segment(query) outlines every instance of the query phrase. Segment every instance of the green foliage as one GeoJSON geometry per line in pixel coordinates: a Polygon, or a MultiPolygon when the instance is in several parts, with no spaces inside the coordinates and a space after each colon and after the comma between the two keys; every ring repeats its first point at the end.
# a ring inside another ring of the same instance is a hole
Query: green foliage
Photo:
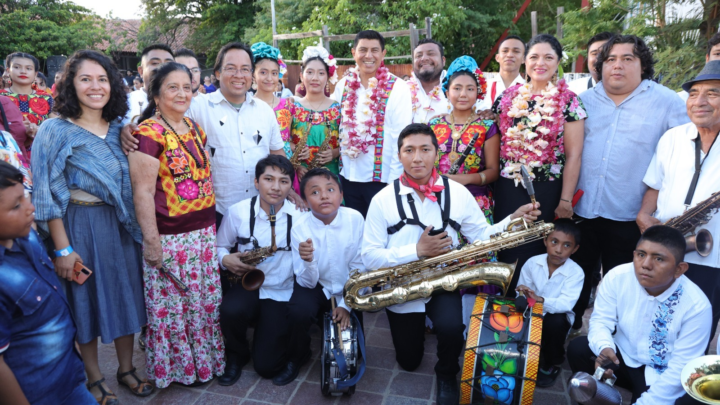
{"type": "Polygon", "coordinates": [[[89,10],[70,1],[54,0],[0,0],[0,35],[0,54],[4,58],[7,54],[18,51],[31,53],[43,62],[48,57],[52,55],[71,55],[75,50],[91,48],[106,38],[103,21],[89,10]]]}

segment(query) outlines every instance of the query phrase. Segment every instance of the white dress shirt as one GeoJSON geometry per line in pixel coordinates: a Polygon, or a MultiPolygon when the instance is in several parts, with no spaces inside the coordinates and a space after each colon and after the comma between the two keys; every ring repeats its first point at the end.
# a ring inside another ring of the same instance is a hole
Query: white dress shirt
{"type": "Polygon", "coordinates": [[[689,97],[689,93],[683,90],[684,91],[681,91],[677,92],[678,96],[686,103],[689,97]]]}
{"type": "MultiPolygon", "coordinates": [[[[487,81],[487,92],[485,96],[482,100],[478,100],[475,105],[476,112],[478,112],[490,109],[494,103],[502,94],[507,89],[501,76],[498,74],[495,78],[487,81]],[[494,85],[495,87],[495,98],[492,97],[492,91],[494,85]]],[[[525,84],[526,82],[524,78],[519,74],[513,81],[510,86],[511,87],[517,84],[525,84]]]]}
{"type": "MultiPolygon", "coordinates": [[[[413,116],[410,90],[406,82],[398,78],[394,84],[385,108],[384,123],[384,134],[382,155],[381,182],[389,183],[398,178],[402,173],[403,169],[399,160],[397,143],[400,132],[408,125],[412,123],[413,116]]],[[[373,178],[375,146],[370,146],[367,153],[361,153],[357,158],[353,159],[341,152],[342,167],[340,174],[348,180],[358,182],[371,182],[373,178]]],[[[372,139],[368,133],[363,134],[365,126],[362,124],[370,118],[370,108],[362,108],[361,104],[369,91],[361,84],[357,91],[358,105],[355,112],[358,134],[366,139],[372,139]]],[[[347,77],[343,77],[337,84],[331,98],[341,103],[347,77]]],[[[345,129],[341,127],[341,139],[346,136],[345,129]]],[[[343,108],[342,121],[348,120],[343,108]]]]}
{"type": "MultiPolygon", "coordinates": [[[[649,187],[659,191],[656,211],[654,216],[664,223],[672,218],[683,214],[685,210],[684,202],[695,170],[695,140],[699,134],[696,127],[692,122],[684,125],[670,129],[662,136],[643,180],[649,187]]],[[[720,190],[720,141],[711,148],[708,157],[701,150],[701,163],[704,161],[693,198],[691,202],[691,208],[720,190]]],[[[715,237],[712,252],[706,257],[702,257],[695,251],[686,253],[685,258],[686,262],[712,267],[720,268],[720,248],[718,240],[720,236],[720,215],[714,214],[707,224],[699,226],[698,229],[707,229],[715,237]]]]}
{"type": "MultiPolygon", "coordinates": [[[[396,225],[401,219],[397,207],[394,185],[390,184],[378,193],[371,201],[365,223],[362,250],[362,259],[366,269],[371,270],[396,266],[419,260],[417,253],[417,244],[424,230],[420,226],[407,224],[394,234],[388,234],[387,228],[396,225]]],[[[510,220],[510,216],[491,226],[487,222],[475,199],[466,187],[449,179],[450,197],[450,217],[462,226],[460,231],[467,239],[472,241],[489,239],[490,235],[505,230],[510,220]]],[[[408,218],[413,216],[405,195],[412,194],[420,221],[427,226],[431,225],[437,230],[442,229],[441,205],[426,198],[422,201],[414,189],[400,184],[400,194],[404,209],[408,218]]],[[[425,312],[425,305],[431,298],[426,298],[391,306],[389,310],[399,313],[425,312]]],[[[457,234],[449,224],[446,230],[454,245],[458,244],[457,234]]],[[[444,205],[444,192],[439,202],[444,205]]],[[[438,176],[438,183],[442,185],[442,179],[438,176]]]]}
{"type": "Polygon", "coordinates": [[[599,286],[594,308],[590,321],[588,340],[590,348],[597,356],[605,348],[619,349],[626,366],[637,368],[646,365],[644,372],[646,383],[651,388],[641,396],[635,404],[644,405],[674,404],[675,399],[684,394],[680,379],[681,370],[690,361],[703,355],[710,339],[711,317],[711,307],[707,298],[700,288],[683,275],[677,279],[665,292],[656,297],[650,296],[637,280],[633,263],[627,263],[614,268],[606,274],[599,286]],[[663,372],[656,370],[655,365],[666,367],[663,372]]]}
{"type": "Polygon", "coordinates": [[[364,219],[358,211],[345,207],[340,207],[337,215],[333,221],[327,225],[311,214],[304,215],[292,228],[293,265],[297,283],[303,287],[311,289],[317,287],[318,281],[322,285],[324,294],[329,300],[332,295],[336,298],[338,305],[350,311],[343,300],[343,288],[349,277],[350,271],[357,269],[363,272],[364,268],[361,257],[361,250],[364,219]],[[300,257],[299,250],[299,244],[311,238],[314,250],[312,262],[307,262],[300,257]]]}
{"type": "Polygon", "coordinates": [[[543,314],[550,313],[556,314],[565,313],[570,324],[573,324],[575,316],[573,310],[582,290],[584,275],[582,268],[571,259],[567,259],[567,261],[550,275],[547,260],[547,254],[543,254],[532,257],[523,265],[517,285],[524,285],[535,291],[537,295],[544,298],[543,309],[543,314]]]}
{"type": "Polygon", "coordinates": [[[192,119],[208,134],[206,148],[210,153],[210,158],[216,202],[216,208],[219,213],[225,215],[229,207],[238,202],[257,195],[257,191],[254,186],[255,168],[258,161],[266,157],[274,150],[282,150],[284,145],[274,111],[265,102],[257,101],[249,94],[239,110],[228,102],[221,91],[217,91],[193,101],[186,115],[192,119]],[[259,132],[260,138],[255,137],[259,132]]]}
{"type": "Polygon", "coordinates": [[[416,78],[413,71],[412,77],[408,84],[411,88],[411,97],[413,86],[417,87],[416,95],[418,104],[413,106],[413,123],[423,123],[427,124],[431,119],[437,116],[449,113],[454,109],[451,104],[447,99],[442,89],[442,84],[447,72],[443,70],[440,77],[440,83],[431,90],[431,93],[437,91],[438,98],[431,98],[426,92],[420,80],[416,78]]]}
{"type": "Polygon", "coordinates": [[[579,95],[585,91],[595,86],[598,82],[591,76],[589,77],[584,77],[576,79],[568,83],[568,86],[571,91],[577,95],[579,95]]]}
{"type": "Polygon", "coordinates": [[[131,122],[135,117],[134,123],[138,123],[136,117],[140,115],[145,109],[149,103],[146,93],[143,88],[129,93],[128,97],[128,101],[129,109],[125,117],[124,122],[131,122]]]}
{"type": "MultiPolygon", "coordinates": [[[[285,302],[289,301],[293,290],[293,259],[291,251],[279,250],[255,267],[265,272],[265,280],[259,291],[260,299],[271,299],[276,301],[285,302]]],[[[227,270],[222,264],[223,259],[237,242],[237,238],[241,237],[246,238],[250,237],[250,207],[251,197],[231,206],[228,210],[217,233],[217,251],[221,268],[227,270]]],[[[279,248],[287,248],[287,232],[288,216],[293,216],[293,223],[300,221],[305,214],[296,210],[295,205],[286,200],[281,208],[276,211],[276,224],[275,228],[276,244],[279,248]]],[[[258,241],[259,247],[266,247],[271,245],[271,228],[268,216],[260,207],[260,201],[259,196],[255,203],[255,220],[253,236],[258,241]]],[[[238,251],[243,252],[253,249],[253,243],[239,245],[238,251]]]]}

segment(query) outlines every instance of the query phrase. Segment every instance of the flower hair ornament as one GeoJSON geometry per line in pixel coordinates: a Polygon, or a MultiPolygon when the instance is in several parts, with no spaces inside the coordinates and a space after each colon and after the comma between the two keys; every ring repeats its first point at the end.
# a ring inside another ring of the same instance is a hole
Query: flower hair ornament
{"type": "Polygon", "coordinates": [[[448,92],[449,80],[454,74],[458,72],[464,71],[472,73],[475,77],[478,84],[478,100],[484,99],[487,91],[487,83],[482,71],[478,66],[476,61],[470,56],[466,55],[459,57],[452,62],[442,83],[443,92],[448,92]]]}
{"type": "Polygon", "coordinates": [[[263,42],[257,42],[251,46],[251,50],[253,54],[253,62],[257,63],[258,60],[265,59],[269,59],[273,60],[277,62],[279,66],[279,78],[282,78],[287,71],[287,65],[283,62],[282,57],[280,50],[267,44],[263,42]]]}
{"type": "Polygon", "coordinates": [[[323,47],[319,46],[309,46],[303,51],[302,62],[304,65],[306,61],[312,58],[317,57],[321,58],[328,67],[329,73],[329,82],[333,84],[337,83],[338,79],[336,65],[337,67],[337,62],[333,56],[323,47]]]}

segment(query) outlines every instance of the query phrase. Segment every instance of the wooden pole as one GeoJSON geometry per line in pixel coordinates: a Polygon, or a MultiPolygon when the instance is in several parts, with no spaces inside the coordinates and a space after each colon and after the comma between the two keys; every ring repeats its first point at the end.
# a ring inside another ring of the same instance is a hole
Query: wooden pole
{"type": "Polygon", "coordinates": [[[556,35],[557,39],[562,39],[563,37],[563,30],[561,16],[564,12],[564,7],[558,7],[557,10],[557,22],[556,35]]]}
{"type": "Polygon", "coordinates": [[[537,16],[537,12],[532,10],[531,15],[531,36],[534,37],[538,35],[537,16]]]}
{"type": "Polygon", "coordinates": [[[327,25],[323,25],[322,28],[322,35],[323,33],[322,40],[322,44],[325,49],[330,53],[330,42],[328,29],[327,25]]]}
{"type": "MultiPolygon", "coordinates": [[[[271,12],[272,26],[272,30],[273,36],[277,34],[276,26],[276,22],[275,9],[274,0],[271,0],[271,12]]],[[[273,47],[277,48],[278,47],[278,43],[277,39],[273,38],[273,47]]]]}
{"type": "Polygon", "coordinates": [[[415,48],[416,48],[419,41],[419,36],[414,24],[410,22],[409,26],[410,34],[411,50],[411,54],[413,53],[415,48]]]}
{"type": "Polygon", "coordinates": [[[426,17],[425,20],[426,34],[426,38],[432,39],[431,28],[431,23],[432,19],[430,17],[426,17]]]}

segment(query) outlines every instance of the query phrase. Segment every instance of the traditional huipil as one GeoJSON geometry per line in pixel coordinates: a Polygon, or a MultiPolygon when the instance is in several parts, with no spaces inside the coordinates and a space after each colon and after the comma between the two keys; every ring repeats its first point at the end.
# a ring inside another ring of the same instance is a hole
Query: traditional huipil
{"type": "MultiPolygon", "coordinates": [[[[290,110],[292,118],[291,142],[297,146],[304,137],[306,140],[306,145],[309,149],[310,154],[308,159],[300,161],[302,166],[307,167],[315,158],[326,138],[329,136],[328,145],[328,149],[332,150],[339,147],[339,130],[341,117],[340,104],[336,102],[326,109],[322,111],[317,111],[306,108],[297,102],[293,102],[290,106],[290,110]]],[[[332,160],[323,166],[336,175],[340,173],[339,157],[332,160]]]]}

